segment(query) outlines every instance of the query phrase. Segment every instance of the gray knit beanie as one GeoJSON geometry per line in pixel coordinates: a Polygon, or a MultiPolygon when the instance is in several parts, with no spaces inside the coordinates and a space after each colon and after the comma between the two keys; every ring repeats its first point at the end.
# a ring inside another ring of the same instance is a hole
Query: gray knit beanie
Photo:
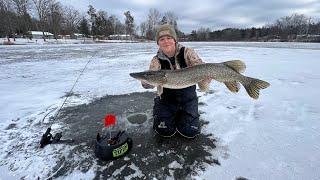
{"type": "Polygon", "coordinates": [[[173,26],[169,24],[164,24],[160,26],[159,27],[156,33],[155,39],[158,45],[158,41],[162,36],[166,35],[171,36],[177,43],[177,36],[173,26]]]}

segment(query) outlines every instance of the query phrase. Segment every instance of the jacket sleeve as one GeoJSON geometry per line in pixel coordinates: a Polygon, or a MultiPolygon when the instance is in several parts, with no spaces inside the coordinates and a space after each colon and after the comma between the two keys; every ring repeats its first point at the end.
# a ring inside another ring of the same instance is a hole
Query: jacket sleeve
{"type": "Polygon", "coordinates": [[[156,71],[161,69],[161,67],[158,57],[154,56],[152,60],[151,61],[150,65],[149,66],[149,70],[156,71]]]}
{"type": "MultiPolygon", "coordinates": [[[[155,55],[151,61],[150,65],[149,66],[149,70],[154,71],[160,70],[161,68],[161,66],[159,60],[155,55]]],[[[153,86],[143,82],[141,82],[142,86],[146,89],[152,89],[155,87],[153,86]]]]}
{"type": "Polygon", "coordinates": [[[205,63],[202,60],[194,50],[190,48],[185,48],[184,56],[185,58],[186,63],[188,67],[193,66],[195,65],[205,63]]]}

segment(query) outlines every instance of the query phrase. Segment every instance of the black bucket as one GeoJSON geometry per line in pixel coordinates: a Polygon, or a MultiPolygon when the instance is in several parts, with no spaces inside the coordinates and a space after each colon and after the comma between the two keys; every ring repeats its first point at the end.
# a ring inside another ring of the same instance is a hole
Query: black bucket
{"type": "Polygon", "coordinates": [[[128,154],[131,149],[133,144],[132,140],[125,131],[112,131],[110,136],[109,132],[105,137],[101,137],[99,133],[97,135],[95,147],[95,155],[99,158],[106,161],[111,160],[117,159],[124,156],[128,154]]]}

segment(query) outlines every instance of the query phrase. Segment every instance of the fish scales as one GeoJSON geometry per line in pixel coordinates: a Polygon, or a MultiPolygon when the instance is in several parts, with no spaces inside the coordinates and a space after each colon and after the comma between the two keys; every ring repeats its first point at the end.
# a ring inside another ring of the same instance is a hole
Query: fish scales
{"type": "Polygon", "coordinates": [[[205,79],[210,78],[214,79],[220,82],[224,82],[231,81],[235,79],[237,79],[243,81],[244,79],[242,75],[220,63],[205,63],[207,64],[203,64],[187,68],[177,70],[173,71],[166,71],[166,73],[167,83],[163,86],[169,88],[178,87],[176,88],[187,87],[196,84],[201,81],[205,79]]]}
{"type": "Polygon", "coordinates": [[[207,91],[208,84],[205,80],[209,78],[224,83],[231,92],[238,92],[240,88],[240,83],[244,86],[249,96],[255,99],[259,99],[259,90],[266,88],[270,85],[269,83],[258,79],[245,76],[241,74],[246,68],[245,64],[239,60],[233,60],[220,63],[207,63],[196,65],[194,66],[176,70],[168,70],[150,71],[134,73],[130,73],[130,77],[131,76],[143,82],[157,87],[159,96],[162,92],[162,88],[166,88],[177,89],[185,88],[193,85],[198,84],[201,91],[207,91]]]}

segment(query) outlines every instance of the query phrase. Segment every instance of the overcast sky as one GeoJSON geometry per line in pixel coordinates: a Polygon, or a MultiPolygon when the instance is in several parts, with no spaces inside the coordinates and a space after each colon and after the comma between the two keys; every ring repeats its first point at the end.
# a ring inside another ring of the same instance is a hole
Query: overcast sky
{"type": "Polygon", "coordinates": [[[122,22],[124,22],[125,17],[123,12],[130,11],[135,20],[135,24],[137,25],[146,20],[150,8],[156,8],[159,12],[164,13],[169,11],[174,13],[178,18],[178,28],[185,33],[189,33],[193,30],[197,30],[201,27],[213,30],[220,30],[226,28],[242,28],[261,27],[267,24],[271,24],[281,17],[292,15],[294,13],[303,14],[308,17],[312,17],[312,21],[318,22],[320,19],[320,0],[191,0],[110,0],[59,0],[65,5],[70,5],[83,12],[88,11],[88,5],[90,4],[97,10],[103,10],[110,14],[115,15],[122,22]]]}

